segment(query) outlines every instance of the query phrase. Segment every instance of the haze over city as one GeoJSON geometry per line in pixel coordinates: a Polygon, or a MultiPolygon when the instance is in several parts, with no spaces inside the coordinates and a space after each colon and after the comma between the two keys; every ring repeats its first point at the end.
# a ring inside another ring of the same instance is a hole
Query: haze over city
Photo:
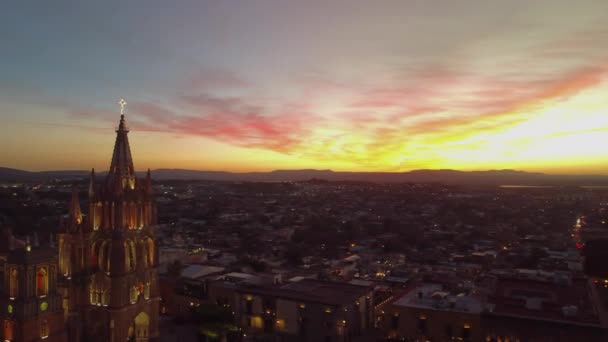
{"type": "Polygon", "coordinates": [[[251,171],[310,168],[343,171],[400,171],[447,168],[463,170],[512,169],[562,174],[607,174],[608,146],[607,79],[608,1],[333,1],[286,2],[282,1],[150,1],[44,2],[22,1],[0,11],[0,37],[4,42],[0,66],[1,166],[32,170],[107,168],[109,132],[116,124],[119,98],[125,97],[137,169],[169,167],[202,170],[251,171]]]}

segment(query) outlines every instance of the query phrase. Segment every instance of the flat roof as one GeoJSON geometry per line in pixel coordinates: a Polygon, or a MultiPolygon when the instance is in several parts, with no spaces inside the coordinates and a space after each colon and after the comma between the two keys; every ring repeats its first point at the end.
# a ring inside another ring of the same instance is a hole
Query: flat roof
{"type": "Polygon", "coordinates": [[[557,321],[567,323],[592,324],[600,324],[599,318],[596,311],[590,294],[587,280],[583,278],[573,278],[571,285],[554,283],[547,281],[516,278],[499,278],[496,282],[496,291],[489,299],[495,306],[492,314],[540,320],[557,321]],[[568,307],[577,307],[568,315],[564,314],[568,307]]]}
{"type": "Polygon", "coordinates": [[[211,266],[205,265],[190,265],[182,270],[181,276],[185,278],[195,279],[198,278],[222,272],[226,269],[222,267],[211,266]]]}
{"type": "Polygon", "coordinates": [[[265,295],[297,301],[318,303],[332,306],[336,306],[353,304],[362,297],[368,295],[372,289],[371,287],[345,283],[324,281],[309,279],[303,279],[303,280],[279,286],[268,286],[264,287],[246,286],[241,286],[238,288],[239,292],[253,294],[265,295]]]}
{"type": "Polygon", "coordinates": [[[454,295],[444,291],[443,287],[439,284],[423,284],[412,288],[392,304],[396,306],[438,310],[464,312],[478,314],[483,311],[485,304],[479,298],[469,295],[463,293],[454,295]]]}

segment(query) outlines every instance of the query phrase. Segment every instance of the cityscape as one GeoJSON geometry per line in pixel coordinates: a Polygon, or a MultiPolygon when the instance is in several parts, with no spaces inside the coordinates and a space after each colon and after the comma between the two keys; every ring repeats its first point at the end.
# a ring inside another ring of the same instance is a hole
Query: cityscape
{"type": "Polygon", "coordinates": [[[607,87],[608,2],[540,1],[536,3],[467,0],[458,5],[441,1],[285,3],[261,0],[246,3],[201,1],[134,1],[130,3],[12,3],[0,17],[0,36],[15,44],[0,72],[0,340],[11,342],[149,341],[154,342],[435,342],[454,341],[477,342],[608,341],[608,148],[608,119],[604,94],[607,87]],[[177,81],[172,73],[182,73],[187,64],[198,70],[177,81]],[[17,31],[15,21],[33,22],[17,31]]]}

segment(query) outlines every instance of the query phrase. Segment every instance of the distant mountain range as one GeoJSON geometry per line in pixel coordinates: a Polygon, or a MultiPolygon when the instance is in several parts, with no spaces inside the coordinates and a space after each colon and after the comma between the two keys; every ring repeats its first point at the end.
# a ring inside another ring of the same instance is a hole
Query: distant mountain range
{"type": "MultiPolygon", "coordinates": [[[[468,171],[446,170],[417,170],[406,172],[335,172],[331,170],[317,170],[313,169],[295,170],[279,170],[268,172],[256,172],[236,173],[220,171],[202,171],[178,169],[158,169],[152,171],[153,179],[158,180],[189,180],[234,181],[272,182],[285,181],[303,181],[312,180],[374,182],[381,183],[437,183],[471,185],[608,185],[608,176],[596,175],[553,175],[510,170],[468,171]]],[[[72,179],[76,180],[88,177],[90,171],[70,170],[30,172],[22,170],[0,167],[0,182],[42,182],[57,179],[67,180],[72,179]]],[[[97,174],[102,176],[107,172],[102,172],[97,174]]]]}

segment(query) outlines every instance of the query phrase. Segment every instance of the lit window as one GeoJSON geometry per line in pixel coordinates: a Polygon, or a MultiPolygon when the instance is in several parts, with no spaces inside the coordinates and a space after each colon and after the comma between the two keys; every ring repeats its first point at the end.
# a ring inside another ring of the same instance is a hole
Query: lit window
{"type": "Polygon", "coordinates": [[[281,319],[277,319],[279,320],[276,320],[276,328],[279,330],[284,330],[285,328],[285,320],[281,319]]]}
{"type": "Polygon", "coordinates": [[[7,341],[12,341],[14,337],[13,334],[14,323],[13,322],[9,320],[5,320],[4,323],[3,330],[4,340],[7,341]]]}
{"type": "Polygon", "coordinates": [[[250,325],[252,328],[261,329],[263,326],[263,322],[262,318],[258,316],[255,316],[250,318],[250,325]]]}
{"type": "Polygon", "coordinates": [[[130,298],[131,304],[132,304],[136,303],[138,295],[138,290],[136,286],[132,286],[130,290],[130,298]]]}
{"type": "Polygon", "coordinates": [[[48,338],[49,334],[49,330],[48,323],[45,319],[40,325],[40,337],[43,339],[48,338]]]}
{"type": "Polygon", "coordinates": [[[11,274],[10,272],[9,292],[9,296],[13,299],[19,296],[19,286],[18,273],[16,269],[12,269],[11,274]]]}
{"type": "Polygon", "coordinates": [[[151,285],[148,281],[148,283],[146,283],[144,290],[144,297],[145,299],[149,299],[150,297],[150,289],[151,285]]]}
{"type": "Polygon", "coordinates": [[[42,267],[38,269],[38,270],[36,278],[36,295],[40,297],[45,296],[48,294],[48,275],[46,269],[47,268],[42,267]]]}
{"type": "Polygon", "coordinates": [[[93,285],[91,285],[90,290],[90,303],[94,305],[98,304],[97,303],[97,298],[95,289],[93,285]]]}

